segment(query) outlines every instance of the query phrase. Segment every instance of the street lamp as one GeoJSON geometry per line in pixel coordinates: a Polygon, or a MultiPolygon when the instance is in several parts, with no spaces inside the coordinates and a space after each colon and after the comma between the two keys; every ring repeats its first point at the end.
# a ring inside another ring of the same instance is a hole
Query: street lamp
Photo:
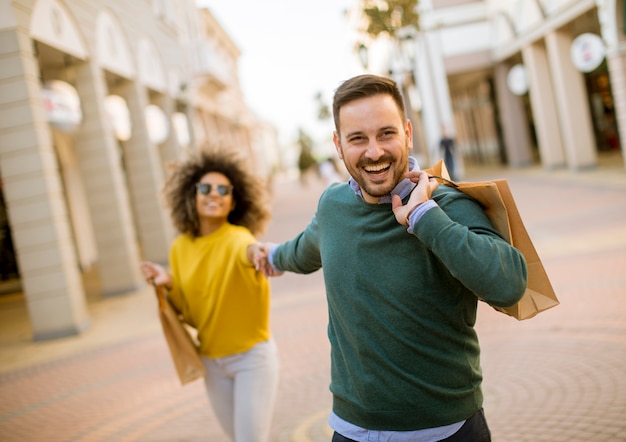
{"type": "Polygon", "coordinates": [[[367,70],[368,68],[368,49],[366,45],[362,43],[361,43],[358,48],[358,53],[359,59],[364,69],[367,70]]]}
{"type": "Polygon", "coordinates": [[[408,58],[410,65],[411,70],[413,69],[417,47],[417,43],[415,33],[415,28],[412,26],[406,26],[397,30],[396,35],[400,50],[402,55],[408,58]]]}

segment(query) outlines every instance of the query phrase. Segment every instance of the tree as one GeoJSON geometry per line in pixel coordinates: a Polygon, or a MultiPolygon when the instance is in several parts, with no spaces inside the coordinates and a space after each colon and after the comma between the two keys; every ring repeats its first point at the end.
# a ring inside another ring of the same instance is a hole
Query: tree
{"type": "Polygon", "coordinates": [[[418,30],[419,15],[416,9],[418,4],[418,0],[364,0],[363,4],[364,6],[363,11],[367,18],[368,23],[366,33],[375,39],[382,33],[387,33],[390,37],[395,38],[398,30],[407,26],[412,26],[418,30]]]}
{"type": "Polygon", "coordinates": [[[318,164],[317,163],[313,155],[313,140],[302,128],[298,128],[298,140],[297,142],[300,148],[300,152],[298,162],[298,166],[302,174],[318,164]]]}
{"type": "Polygon", "coordinates": [[[315,95],[315,100],[317,105],[318,111],[318,119],[321,121],[325,121],[330,119],[332,115],[329,107],[326,103],[323,96],[322,92],[318,91],[315,95]]]}

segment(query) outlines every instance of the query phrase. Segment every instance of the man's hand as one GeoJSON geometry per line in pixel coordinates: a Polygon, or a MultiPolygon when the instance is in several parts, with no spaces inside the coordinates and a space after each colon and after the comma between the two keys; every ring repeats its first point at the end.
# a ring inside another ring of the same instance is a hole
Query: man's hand
{"type": "Polygon", "coordinates": [[[424,202],[429,200],[433,191],[437,188],[439,184],[434,178],[430,179],[429,178],[427,173],[423,171],[410,171],[405,174],[405,178],[409,178],[413,182],[417,183],[417,185],[412,191],[409,199],[406,205],[403,205],[401,199],[397,194],[392,197],[392,209],[398,223],[405,226],[409,227],[409,222],[408,218],[415,208],[424,202]]]}
{"type": "Polygon", "coordinates": [[[262,272],[266,277],[270,277],[281,276],[284,272],[276,270],[269,262],[269,255],[270,249],[276,244],[270,243],[257,243],[249,246],[249,251],[252,255],[252,261],[256,269],[257,270],[262,272]]]}

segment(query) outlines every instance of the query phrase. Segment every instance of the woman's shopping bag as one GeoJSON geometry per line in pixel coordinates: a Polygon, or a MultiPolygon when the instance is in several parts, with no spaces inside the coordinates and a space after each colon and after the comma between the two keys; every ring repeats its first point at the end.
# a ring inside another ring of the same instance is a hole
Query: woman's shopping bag
{"type": "Polygon", "coordinates": [[[504,238],[508,242],[522,253],[526,260],[528,268],[528,281],[526,291],[522,298],[516,305],[506,308],[492,307],[497,310],[521,320],[532,318],[541,312],[556,306],[559,302],[539,257],[523,223],[507,181],[499,180],[480,182],[457,183],[449,180],[449,175],[444,164],[441,160],[432,168],[425,171],[438,179],[439,182],[453,187],[475,199],[481,206],[495,228],[504,238]]]}
{"type": "Polygon", "coordinates": [[[186,384],[197,379],[205,376],[205,368],[198,352],[197,345],[187,329],[185,324],[180,316],[173,307],[167,297],[163,286],[157,285],[153,285],[158,299],[159,309],[159,317],[166,340],[180,381],[182,385],[186,384]]]}

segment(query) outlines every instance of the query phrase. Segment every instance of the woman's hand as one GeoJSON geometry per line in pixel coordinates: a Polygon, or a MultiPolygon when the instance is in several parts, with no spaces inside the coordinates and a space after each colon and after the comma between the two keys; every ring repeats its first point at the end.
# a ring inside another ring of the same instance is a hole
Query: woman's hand
{"type": "Polygon", "coordinates": [[[270,250],[274,244],[270,243],[257,243],[249,246],[248,249],[248,255],[249,259],[254,265],[257,270],[262,272],[267,277],[281,276],[284,272],[275,269],[269,262],[269,258],[268,258],[270,250]]]}
{"type": "Polygon", "coordinates": [[[145,279],[149,284],[162,285],[171,290],[172,284],[172,279],[168,272],[160,265],[149,261],[141,262],[140,268],[145,279]]]}

